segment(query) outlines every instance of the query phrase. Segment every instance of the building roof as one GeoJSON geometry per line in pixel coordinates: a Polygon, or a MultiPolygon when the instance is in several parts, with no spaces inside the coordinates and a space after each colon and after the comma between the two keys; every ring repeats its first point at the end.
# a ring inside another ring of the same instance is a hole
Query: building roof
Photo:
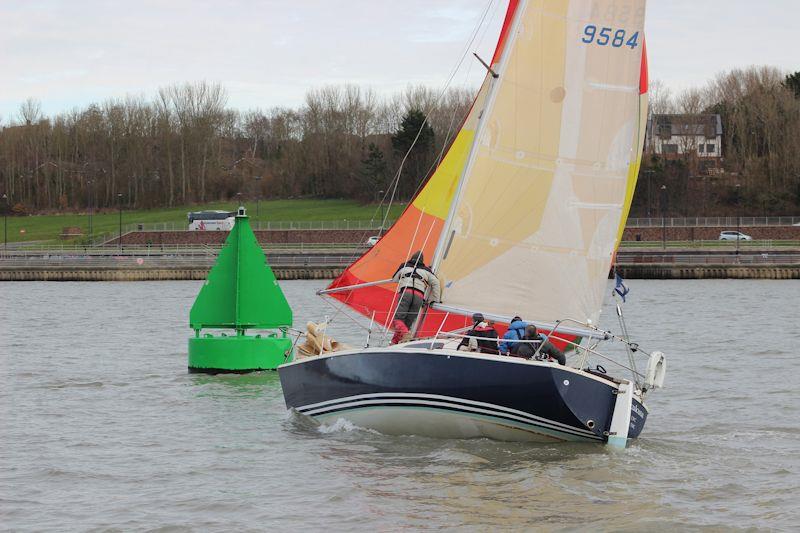
{"type": "Polygon", "coordinates": [[[648,134],[653,135],[653,126],[655,123],[655,134],[662,137],[681,136],[704,136],[708,138],[712,138],[723,134],[721,116],[718,114],[701,114],[697,115],[681,114],[656,114],[651,116],[648,122],[648,134]]]}

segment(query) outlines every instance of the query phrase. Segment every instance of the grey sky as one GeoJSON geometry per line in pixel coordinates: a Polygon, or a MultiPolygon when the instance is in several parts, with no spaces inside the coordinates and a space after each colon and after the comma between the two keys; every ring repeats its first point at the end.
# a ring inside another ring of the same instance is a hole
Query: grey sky
{"type": "MultiPolygon", "coordinates": [[[[20,103],[29,96],[38,99],[48,114],[127,94],[151,96],[159,86],[202,79],[221,82],[228,91],[229,105],[240,109],[300,105],[306,89],[326,84],[353,83],[371,87],[383,95],[400,89],[413,82],[441,88],[489,0],[287,0],[237,1],[211,0],[130,1],[90,0],[1,0],[0,17],[4,27],[0,33],[0,117],[4,123],[16,115],[20,103]]],[[[674,90],[703,84],[718,71],[738,66],[767,63],[788,70],[800,70],[796,41],[800,8],[799,0],[652,0],[648,1],[647,34],[651,74],[674,90]]],[[[489,22],[474,48],[487,57],[494,45],[507,0],[494,0],[489,9],[489,22]]],[[[453,81],[457,84],[477,85],[482,70],[471,57],[453,81]]]]}

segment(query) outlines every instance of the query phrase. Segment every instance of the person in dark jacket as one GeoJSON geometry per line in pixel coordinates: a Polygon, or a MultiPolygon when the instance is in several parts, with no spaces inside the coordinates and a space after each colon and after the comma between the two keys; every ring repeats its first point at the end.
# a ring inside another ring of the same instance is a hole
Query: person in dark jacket
{"type": "Polygon", "coordinates": [[[535,342],[518,342],[510,355],[527,359],[532,358],[538,350],[539,354],[557,360],[560,365],[566,365],[566,358],[563,352],[557,349],[553,344],[546,340],[542,340],[535,325],[530,324],[525,329],[525,335],[522,339],[535,342]]]}
{"type": "Polygon", "coordinates": [[[503,340],[501,341],[499,346],[501,354],[510,354],[515,346],[519,343],[515,342],[523,338],[525,334],[525,329],[528,324],[522,320],[519,316],[515,316],[510,323],[507,331],[503,336],[503,340]]]}
{"type": "Polygon", "coordinates": [[[477,351],[481,353],[498,354],[498,341],[499,335],[493,324],[485,321],[482,313],[476,313],[472,315],[473,323],[473,327],[466,334],[467,338],[463,338],[457,349],[459,350],[463,347],[468,347],[470,351],[477,351]],[[480,337],[478,338],[469,338],[467,337],[480,337]]]}
{"type": "Polygon", "coordinates": [[[436,302],[441,300],[441,290],[439,280],[429,267],[424,264],[424,256],[420,250],[410,256],[408,260],[399,266],[392,279],[398,283],[398,292],[399,298],[392,325],[395,332],[391,344],[399,343],[410,331],[425,301],[436,302]]]}

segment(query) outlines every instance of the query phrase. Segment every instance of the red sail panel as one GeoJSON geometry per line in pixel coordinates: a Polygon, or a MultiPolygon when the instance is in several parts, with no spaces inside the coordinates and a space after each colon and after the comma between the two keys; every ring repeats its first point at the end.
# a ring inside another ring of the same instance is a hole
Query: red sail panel
{"type": "Polygon", "coordinates": [[[511,24],[518,5],[519,0],[510,0],[506,13],[503,25],[500,34],[497,46],[494,53],[491,63],[492,65],[496,64],[499,58],[502,53],[511,24]]]}
{"type": "Polygon", "coordinates": [[[640,95],[646,94],[648,92],[649,82],[649,73],[647,52],[646,43],[646,39],[643,39],[643,44],[641,64],[640,79],[640,95]]]}

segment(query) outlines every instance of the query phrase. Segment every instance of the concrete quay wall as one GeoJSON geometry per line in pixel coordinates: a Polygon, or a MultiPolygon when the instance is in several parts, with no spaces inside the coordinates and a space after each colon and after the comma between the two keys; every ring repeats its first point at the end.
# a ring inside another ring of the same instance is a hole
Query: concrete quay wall
{"type": "Polygon", "coordinates": [[[617,264],[617,270],[623,278],[628,279],[774,279],[779,280],[800,279],[800,265],[765,264],[761,265],[709,264],[698,265],[684,264],[617,264]]]}
{"type": "MultiPolygon", "coordinates": [[[[0,281],[145,281],[168,280],[205,280],[209,269],[204,267],[154,268],[103,268],[57,267],[0,267],[0,281]]],[[[783,265],[779,264],[759,265],[744,265],[706,264],[702,265],[646,264],[621,264],[616,268],[625,279],[800,279],[800,265],[783,265]]],[[[342,267],[318,266],[306,267],[274,267],[273,271],[279,280],[332,279],[342,273],[342,267]]]]}
{"type": "MultiPolygon", "coordinates": [[[[42,267],[12,268],[2,267],[0,271],[0,281],[149,281],[172,280],[205,280],[210,268],[197,267],[171,268],[86,268],[64,267],[42,267]]],[[[283,268],[278,267],[272,269],[278,280],[327,279],[332,279],[341,274],[342,269],[334,267],[299,267],[283,268]]]]}

